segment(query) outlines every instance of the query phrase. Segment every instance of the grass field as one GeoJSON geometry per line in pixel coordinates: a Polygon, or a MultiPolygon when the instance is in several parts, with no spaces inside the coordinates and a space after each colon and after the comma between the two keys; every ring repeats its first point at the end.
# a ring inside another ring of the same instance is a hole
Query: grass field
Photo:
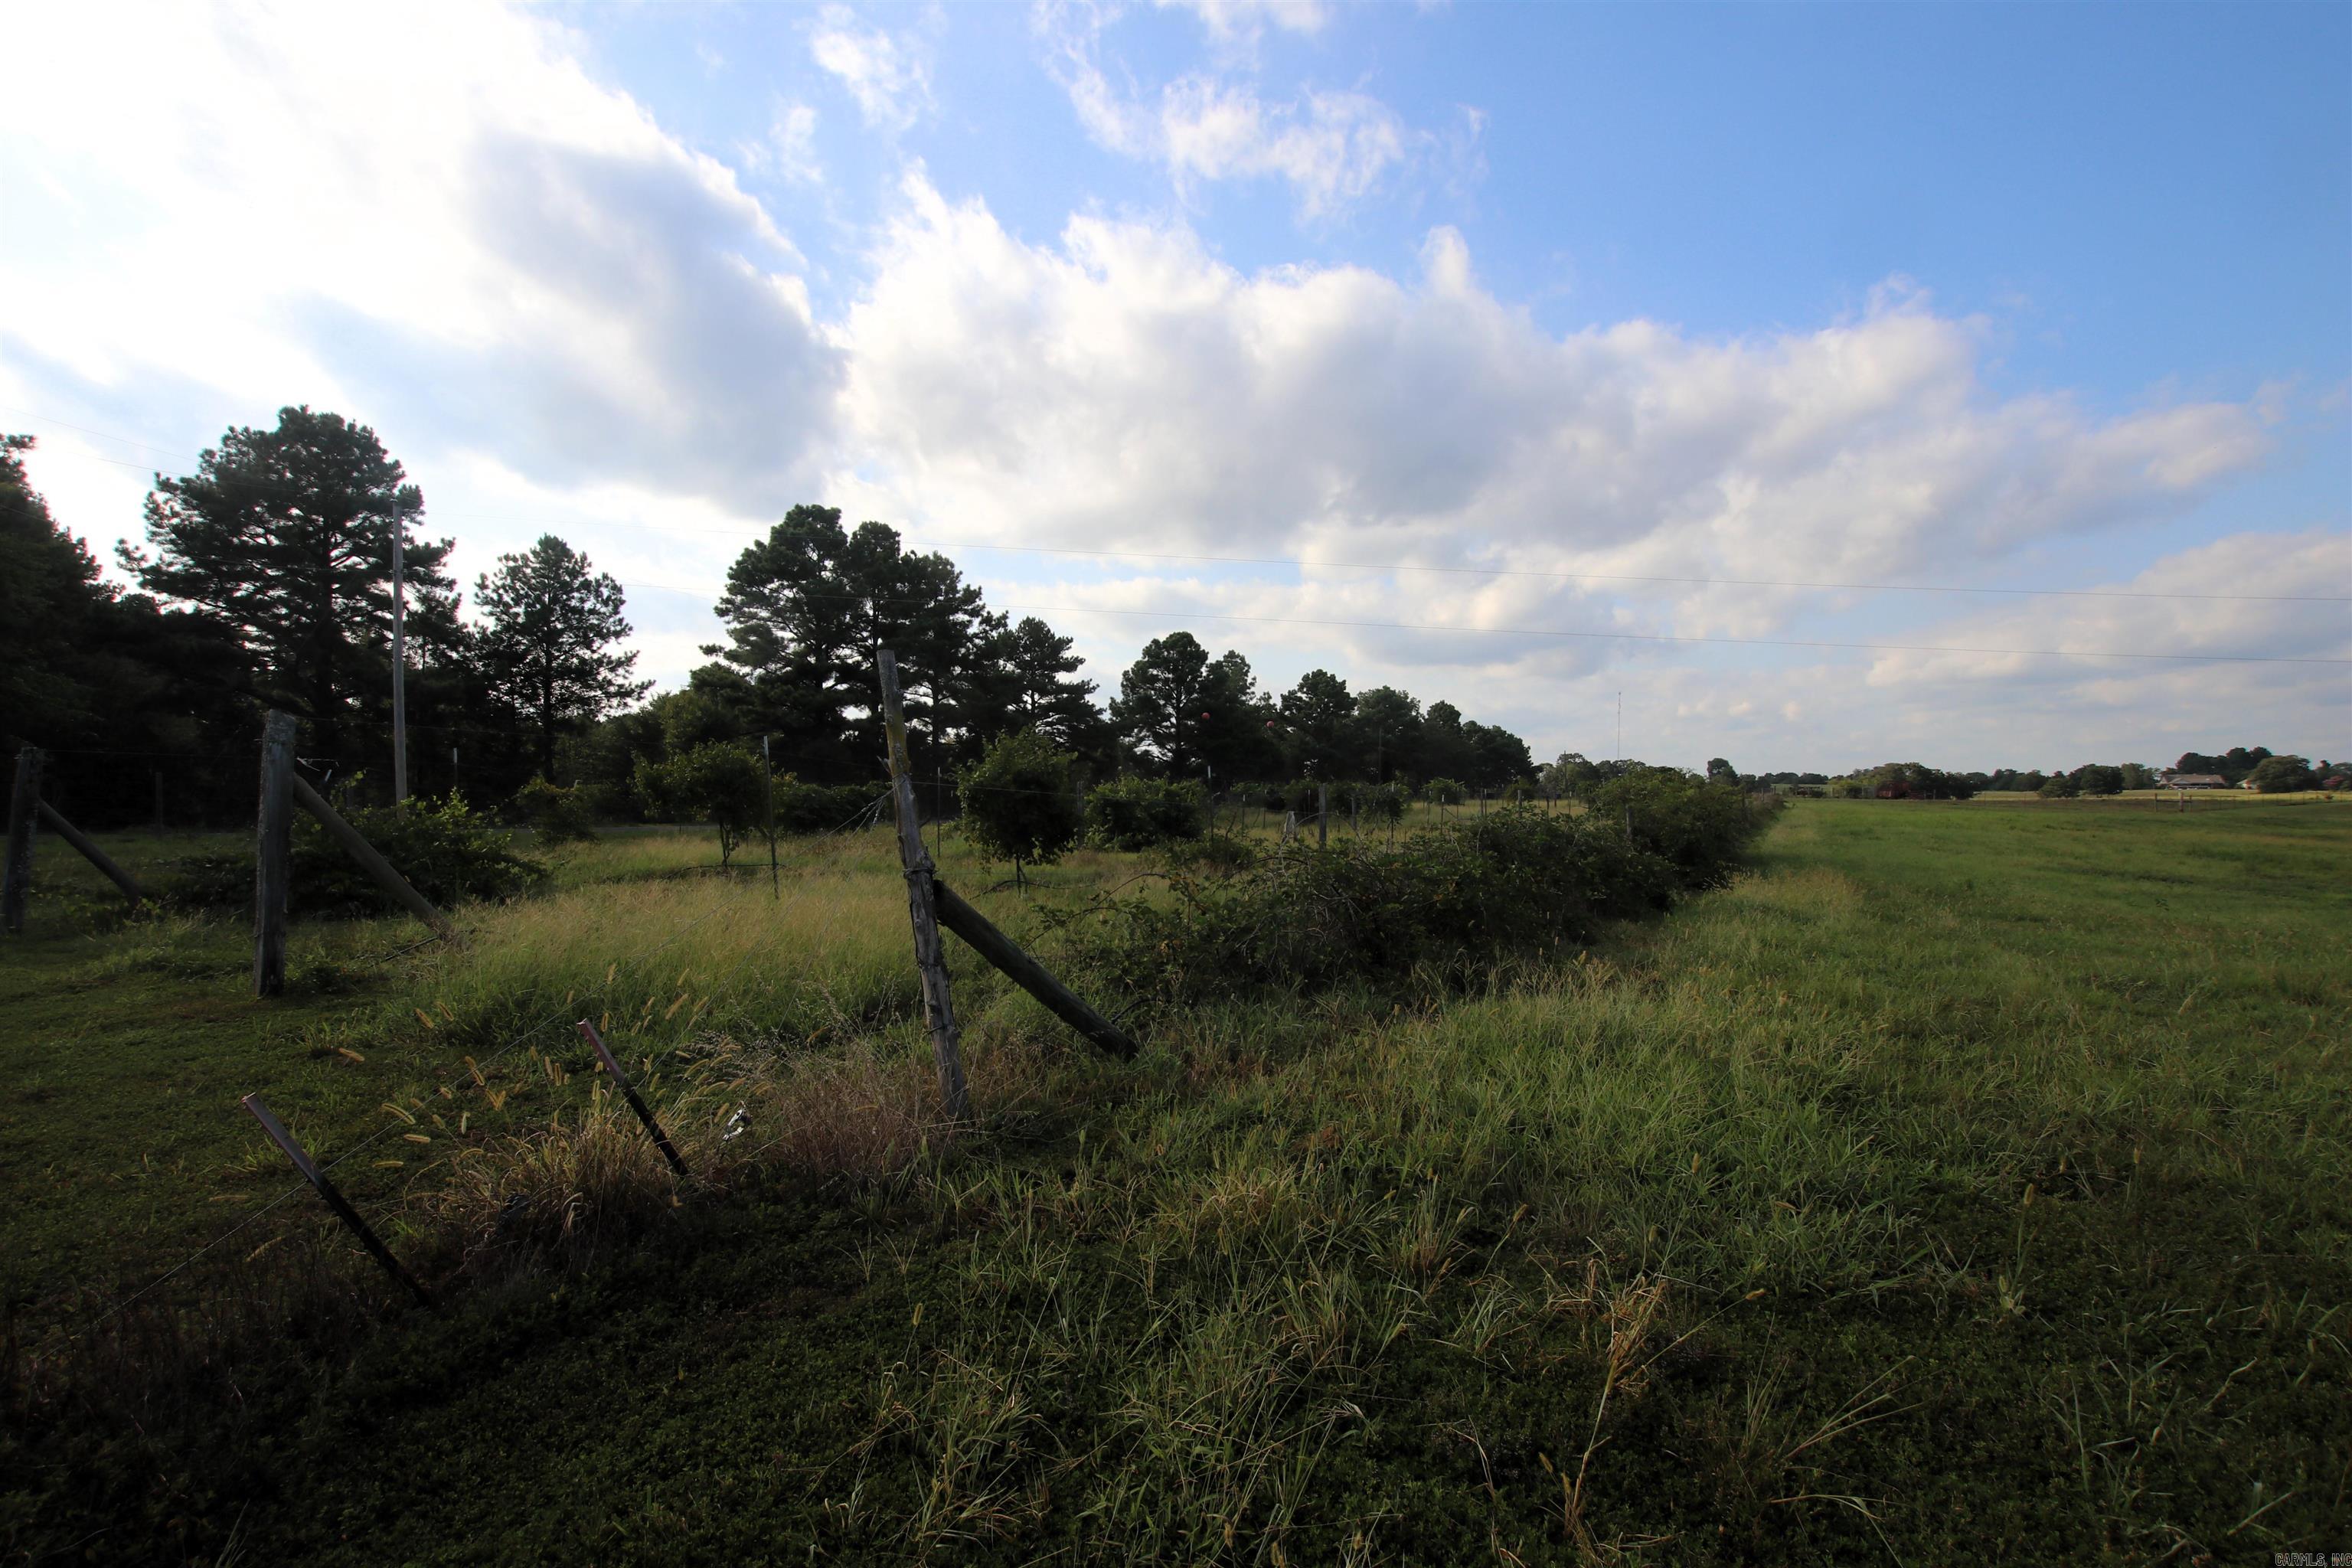
{"type": "MultiPolygon", "coordinates": [[[[381,1563],[999,1562],[2256,1562],[2281,1547],[2352,1547],[2352,807],[2231,804],[2181,815],[2124,803],[1801,803],[1769,831],[1749,877],[1566,963],[1411,1006],[1365,994],[1160,1019],[1135,1066],[1095,1062],[1027,1000],[956,955],[980,1131],[945,1150],[933,1140],[900,883],[881,834],[799,845],[781,880],[677,875],[712,853],[697,837],[629,836],[571,853],[547,896],[468,914],[469,949],[384,956],[413,938],[390,921],[297,930],[294,995],[264,1006],[245,997],[243,933],[196,922],[116,925],[95,892],[52,897],[0,974],[6,1293],[17,1338],[49,1345],[193,1247],[261,1215],[162,1292],[232,1293],[249,1249],[310,1247],[359,1295],[380,1292],[302,1200],[263,1211],[288,1176],[234,1104],[259,1088],[327,1154],[366,1147],[337,1172],[405,1250],[520,1204],[586,1226],[604,1160],[659,1203],[640,1226],[312,1352],[268,1357],[169,1432],[110,1431],[100,1405],[57,1414],[39,1447],[9,1441],[0,1539],[21,1560],[381,1563]],[[720,1190],[669,1191],[647,1152],[594,1096],[564,1019],[604,1016],[720,1190]],[[758,1091],[752,1136],[724,1131],[758,1091]]],[[[1087,856],[1049,873],[1041,899],[1068,902],[1140,871],[1132,858],[1087,856]]],[[[986,883],[950,836],[944,871],[967,890],[986,883]]],[[[1034,930],[1023,898],[986,900],[1009,929],[1034,930]]]]}

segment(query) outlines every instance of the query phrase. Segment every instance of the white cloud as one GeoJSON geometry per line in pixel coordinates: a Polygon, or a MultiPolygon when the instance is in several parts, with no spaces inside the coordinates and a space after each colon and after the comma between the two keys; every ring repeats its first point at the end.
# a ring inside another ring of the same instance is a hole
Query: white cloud
{"type": "MultiPolygon", "coordinates": [[[[817,320],[796,248],[726,166],[685,146],[632,99],[591,79],[570,36],[534,13],[425,10],[398,28],[335,9],[156,11],[136,30],[63,6],[26,14],[16,37],[29,58],[105,61],[103,71],[30,73],[0,103],[0,163],[12,211],[0,261],[0,403],[186,447],[173,455],[46,437],[35,468],[69,525],[106,541],[100,513],[133,531],[142,473],[97,459],[183,470],[222,427],[307,398],[374,423],[461,540],[467,574],[543,527],[558,527],[631,583],[715,586],[751,523],[813,498],[952,540],[1676,577],[1938,582],[1984,576],[2056,540],[2132,540],[2263,460],[2278,395],[2097,413],[2062,393],[2002,395],[1985,382],[1986,330],[1896,282],[1850,321],[1728,338],[1641,321],[1556,335],[1486,288],[1460,236],[1433,229],[1414,276],[1357,267],[1231,268],[1186,226],[1081,217],[1039,245],[911,177],[848,310],[817,320]]],[[[1614,683],[1639,688],[1647,755],[1717,752],[1740,737],[1869,762],[1903,752],[1948,765],[2156,722],[2194,731],[2181,743],[2284,742],[2343,714],[2341,666],[2117,667],[1937,656],[1746,653],[1513,635],[1517,629],[2265,653],[2342,647],[2341,608],[2078,599],[1888,630],[1889,601],[1693,584],[1633,589],[1556,576],[1116,568],[1045,580],[1033,563],[1007,574],[1003,601],[1181,614],[1279,677],[1320,662],[1367,686],[1389,679],[1582,749],[1614,683]]],[[[1416,154],[1380,106],[1337,94],[1270,108],[1250,90],[1197,77],[1137,119],[1131,96],[1103,99],[1104,125],[1189,179],[1280,178],[1316,211],[1356,201],[1416,154]]],[[[2347,574],[2337,535],[2275,534],[2231,541],[2152,566],[2136,585],[2279,584],[2340,595],[2347,574]]],[[[814,110],[779,102],[761,169],[810,171],[814,110]]],[[[1181,620],[1067,615],[1096,650],[1132,647],[1181,620]]],[[[667,678],[693,658],[692,605],[680,599],[646,643],[667,678]]],[[[828,11],[820,29],[875,37],[828,11]]]]}
{"type": "Polygon", "coordinates": [[[929,65],[926,49],[915,35],[894,35],[881,28],[863,26],[845,5],[828,5],[822,11],[810,38],[812,56],[820,67],[839,79],[852,96],[868,125],[893,133],[904,132],[932,108],[929,65]]]}
{"type": "Polygon", "coordinates": [[[1017,241],[978,203],[951,204],[916,177],[869,286],[839,330],[851,365],[845,410],[869,473],[877,458],[906,513],[955,518],[966,532],[1057,543],[1150,540],[1359,558],[1502,559],[1533,569],[1752,577],[1837,575],[1866,582],[2004,555],[2019,543],[2168,511],[2260,458],[2266,439],[2246,407],[2209,402],[2099,420],[2060,396],[1994,397],[1978,376],[1980,331],[1911,293],[1889,293],[1858,319],[1811,331],[1710,340],[1643,321],[1555,338],[1484,289],[1457,234],[1433,231],[1419,279],[1406,284],[1359,268],[1283,268],[1246,277],[1213,258],[1186,227],[1076,217],[1054,246],[1017,241]]]}
{"type": "MultiPolygon", "coordinates": [[[[1473,167],[1480,118],[1472,112],[1448,139],[1412,130],[1387,105],[1364,92],[1306,88],[1288,101],[1268,101],[1251,83],[1216,73],[1192,72],[1163,85],[1155,98],[1115,85],[1097,58],[1107,14],[1098,10],[1074,12],[1047,5],[1037,12],[1037,26],[1047,46],[1047,67],[1068,92],[1081,125],[1091,138],[1108,150],[1161,164],[1183,194],[1207,180],[1277,178],[1287,183],[1301,217],[1325,218],[1366,198],[1419,156],[1441,151],[1456,169],[1473,167]]],[[[1261,8],[1200,6],[1213,33],[1229,37],[1261,8]]],[[[1311,11],[1312,26],[1320,26],[1321,12],[1311,11]]],[[[1283,24],[1308,31],[1305,22],[1283,24]]]]}
{"type": "Polygon", "coordinates": [[[774,103],[768,134],[761,140],[740,144],[737,153],[745,168],[754,173],[772,173],[793,184],[822,185],[825,175],[814,147],[817,110],[807,104],[779,100],[774,103]]]}
{"type": "Polygon", "coordinates": [[[105,61],[103,70],[29,73],[0,104],[0,169],[10,177],[13,239],[0,260],[13,376],[38,376],[47,403],[100,407],[121,387],[159,404],[263,419],[285,401],[358,407],[408,450],[494,443],[517,468],[572,483],[622,477],[696,492],[763,495],[796,473],[824,425],[839,370],[811,314],[797,250],[725,166],[669,137],[634,100],[590,79],[567,33],[531,16],[471,7],[416,9],[393,27],[362,11],[297,5],[282,9],[162,8],[122,28],[105,7],[49,7],[11,24],[26,58],[105,61]],[[53,185],[76,193],[74,208],[30,194],[53,185]]]}
{"type": "Polygon", "coordinates": [[[1320,33],[1331,20],[1335,8],[1322,0],[1154,0],[1159,9],[1188,9],[1196,15],[1213,43],[1222,49],[1244,57],[1254,54],[1268,26],[1295,35],[1310,36],[1320,33]]]}

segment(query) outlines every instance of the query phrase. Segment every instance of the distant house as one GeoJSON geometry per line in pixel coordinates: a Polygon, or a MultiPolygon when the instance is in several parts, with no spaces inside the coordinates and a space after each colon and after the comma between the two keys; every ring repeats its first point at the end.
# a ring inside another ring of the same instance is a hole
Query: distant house
{"type": "Polygon", "coordinates": [[[2160,787],[2181,789],[2223,789],[2229,787],[2228,781],[2221,774],[2168,773],[2160,776],[2160,787]]]}

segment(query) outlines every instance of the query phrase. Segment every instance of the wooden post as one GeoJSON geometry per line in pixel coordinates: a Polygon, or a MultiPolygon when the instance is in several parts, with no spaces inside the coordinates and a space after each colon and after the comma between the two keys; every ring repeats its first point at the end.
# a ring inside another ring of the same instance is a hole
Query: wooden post
{"type": "Polygon", "coordinates": [[[257,1092],[244,1097],[241,1103],[261,1124],[269,1137],[278,1144],[340,1219],[352,1230],[363,1247],[394,1279],[407,1289],[420,1306],[429,1307],[432,1300],[425,1289],[400,1263],[292,1135],[264,1105],[257,1092]]]}
{"type": "Polygon", "coordinates": [[[144,901],[143,891],[131,876],[45,800],[37,803],[40,818],[115,884],[135,907],[144,901]]]}
{"type": "Polygon", "coordinates": [[[331,837],[367,871],[374,880],[421,921],[446,940],[462,945],[462,937],[451,920],[410,885],[368,840],[348,823],[299,775],[290,775],[294,799],[323,826],[331,837]]]}
{"type": "Polygon", "coordinates": [[[152,776],[154,801],[154,813],[153,825],[160,831],[166,824],[164,773],[161,770],[152,770],[152,776]]]}
{"type": "Polygon", "coordinates": [[[688,1167],[650,1110],[640,1097],[620,1065],[591,1023],[583,1019],[576,1026],[592,1046],[603,1065],[653,1139],[676,1175],[681,1178],[688,1175],[688,1167]]]}
{"type": "Polygon", "coordinates": [[[1328,785],[1318,784],[1318,848],[1327,847],[1328,817],[1328,785]]]}
{"type": "Polygon", "coordinates": [[[408,788],[404,686],[404,519],[395,515],[392,521],[391,558],[392,595],[392,723],[394,800],[395,810],[404,815],[408,788]]]}
{"type": "Polygon", "coordinates": [[[903,869],[908,890],[910,921],[946,1118],[952,1124],[961,1124],[969,1118],[969,1094],[960,1058],[959,1037],[937,919],[933,864],[922,843],[894,653],[885,647],[877,654],[894,807],[903,869]]]}
{"type": "Polygon", "coordinates": [[[978,911],[934,876],[932,882],[940,921],[1091,1043],[1114,1057],[1130,1060],[1139,1051],[1136,1042],[1079,998],[978,911]]]}
{"type": "Polygon", "coordinates": [[[10,807],[5,887],[0,887],[0,917],[8,934],[23,933],[32,871],[33,837],[38,809],[43,752],[28,744],[18,752],[10,807]]]}
{"type": "Polygon", "coordinates": [[[288,902],[290,887],[290,833],[296,722],[291,715],[271,710],[266,717],[260,763],[255,904],[254,977],[256,996],[268,997],[281,994],[284,983],[284,954],[288,902]]]}
{"type": "Polygon", "coordinates": [[[780,878],[772,791],[772,764],[770,748],[770,737],[764,733],[761,737],[763,773],[763,805],[772,873],[772,899],[780,900],[780,878]]]}

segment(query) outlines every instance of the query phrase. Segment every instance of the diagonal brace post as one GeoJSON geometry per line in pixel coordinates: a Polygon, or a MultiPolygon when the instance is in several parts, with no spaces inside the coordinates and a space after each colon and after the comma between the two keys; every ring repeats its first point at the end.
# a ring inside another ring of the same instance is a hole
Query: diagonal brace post
{"type": "Polygon", "coordinates": [[[640,1096],[619,1063],[591,1023],[583,1018],[578,1022],[578,1029],[593,1047],[602,1064],[652,1138],[675,1174],[681,1178],[688,1176],[688,1167],[651,1110],[640,1096]]]}

